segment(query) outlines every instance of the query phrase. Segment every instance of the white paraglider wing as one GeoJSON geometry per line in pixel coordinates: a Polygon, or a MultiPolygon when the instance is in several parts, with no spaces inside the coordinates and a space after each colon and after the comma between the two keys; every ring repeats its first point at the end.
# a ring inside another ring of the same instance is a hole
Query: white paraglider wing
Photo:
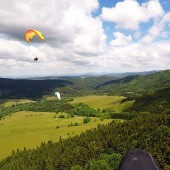
{"type": "Polygon", "coordinates": [[[61,96],[59,92],[55,92],[55,94],[58,98],[60,101],[61,97],[61,96]]]}

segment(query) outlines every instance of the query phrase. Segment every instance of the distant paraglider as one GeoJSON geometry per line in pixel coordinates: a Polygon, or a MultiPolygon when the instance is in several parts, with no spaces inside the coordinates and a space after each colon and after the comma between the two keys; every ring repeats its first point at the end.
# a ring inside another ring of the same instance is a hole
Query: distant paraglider
{"type": "Polygon", "coordinates": [[[35,59],[34,57],[34,61],[37,61],[38,60],[37,56],[35,59]]]}
{"type": "MultiPolygon", "coordinates": [[[[40,31],[34,30],[28,30],[27,32],[26,30],[25,37],[25,41],[28,43],[30,43],[36,34],[36,36],[37,36],[42,40],[44,40],[44,36],[43,35],[40,31]]],[[[38,60],[37,56],[35,59],[34,57],[34,61],[37,61],[38,60]]]]}
{"type": "Polygon", "coordinates": [[[61,97],[61,96],[59,92],[55,92],[55,94],[60,101],[61,97]]]}

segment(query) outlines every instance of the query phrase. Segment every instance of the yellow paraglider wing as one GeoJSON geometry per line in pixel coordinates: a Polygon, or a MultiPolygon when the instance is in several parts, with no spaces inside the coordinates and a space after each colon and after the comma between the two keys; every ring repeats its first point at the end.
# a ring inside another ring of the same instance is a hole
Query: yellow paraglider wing
{"type": "Polygon", "coordinates": [[[44,36],[43,35],[40,31],[34,30],[28,30],[25,34],[25,41],[29,43],[30,43],[35,35],[36,35],[42,40],[44,40],[44,36]]]}

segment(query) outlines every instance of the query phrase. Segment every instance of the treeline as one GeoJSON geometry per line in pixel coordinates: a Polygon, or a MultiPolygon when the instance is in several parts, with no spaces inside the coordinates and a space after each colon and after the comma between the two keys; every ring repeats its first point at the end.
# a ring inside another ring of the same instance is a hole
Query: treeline
{"type": "Polygon", "coordinates": [[[143,111],[143,112],[147,111],[151,113],[165,113],[170,114],[170,88],[166,88],[155,92],[151,94],[145,95],[143,97],[137,98],[131,108],[127,109],[127,111],[137,111],[135,112],[143,111]]]}
{"type": "Polygon", "coordinates": [[[145,150],[151,153],[154,158],[158,161],[162,169],[166,170],[170,168],[169,161],[170,163],[169,150],[170,126],[170,115],[156,115],[150,115],[146,117],[141,117],[122,123],[116,123],[112,122],[106,126],[102,125],[98,125],[97,129],[90,130],[83,133],[78,136],[72,137],[66,140],[60,138],[60,141],[57,143],[53,143],[50,141],[46,144],[42,142],[41,146],[36,149],[30,150],[26,150],[14,152],[14,150],[12,155],[0,162],[0,169],[3,170],[41,170],[54,170],[58,169],[63,170],[73,169],[71,170],[94,169],[104,169],[108,170],[112,169],[115,170],[118,168],[122,155],[124,155],[126,151],[132,148],[140,148],[145,150]]]}
{"type": "Polygon", "coordinates": [[[99,116],[98,111],[94,109],[83,103],[79,103],[74,105],[69,104],[67,100],[66,101],[64,100],[59,101],[53,100],[38,100],[40,101],[29,103],[23,104],[19,104],[13,105],[9,107],[1,108],[0,113],[0,119],[5,116],[15,112],[21,111],[25,111],[42,112],[56,112],[56,113],[60,112],[64,112],[69,113],[72,117],[73,115],[84,116],[88,116],[92,117],[99,116]]]}
{"type": "Polygon", "coordinates": [[[110,116],[110,118],[115,119],[119,119],[130,120],[136,118],[140,116],[140,117],[143,116],[147,116],[151,114],[148,112],[128,112],[114,113],[115,112],[109,114],[110,116]]]}
{"type": "Polygon", "coordinates": [[[64,112],[70,114],[71,117],[75,115],[77,116],[98,117],[106,118],[119,119],[130,120],[137,117],[142,116],[146,116],[150,114],[151,113],[169,113],[170,105],[169,106],[170,100],[170,93],[168,93],[165,89],[164,93],[161,90],[160,94],[160,98],[158,93],[156,98],[152,96],[149,102],[145,97],[138,99],[132,107],[125,111],[120,113],[115,112],[110,109],[94,109],[87,105],[83,103],[79,103],[72,105],[68,102],[72,100],[71,99],[67,99],[59,101],[55,100],[49,100],[43,99],[35,102],[22,104],[15,104],[9,107],[1,107],[0,114],[0,119],[7,115],[20,111],[24,111],[43,112],[56,112],[56,113],[60,112],[64,112]],[[157,98],[158,100],[160,105],[157,104],[157,98]],[[167,94],[166,95],[166,99],[165,96],[162,94],[167,94]],[[156,103],[155,105],[152,103],[156,103]]]}
{"type": "MultiPolygon", "coordinates": [[[[118,113],[113,112],[111,109],[94,109],[87,105],[83,103],[79,103],[72,105],[68,102],[72,99],[66,100],[57,101],[55,100],[48,100],[44,99],[36,102],[21,104],[16,104],[9,107],[7,107],[1,108],[0,113],[0,119],[1,119],[5,116],[9,115],[16,112],[23,111],[42,112],[57,112],[55,113],[62,112],[69,113],[72,118],[75,114],[77,116],[96,117],[100,117],[104,119],[104,118],[121,119],[130,120],[139,116],[143,116],[144,114],[145,113],[140,113],[133,111],[118,113]]],[[[146,113],[145,116],[147,115],[150,113],[146,113]]]]}
{"type": "Polygon", "coordinates": [[[4,117],[11,114],[11,113],[15,113],[16,112],[25,110],[25,108],[30,104],[15,104],[17,105],[13,105],[8,107],[0,107],[0,120],[4,117]]]}
{"type": "Polygon", "coordinates": [[[71,115],[86,116],[92,117],[99,116],[97,114],[98,112],[94,109],[83,103],[79,103],[77,104],[76,104],[72,107],[75,107],[71,109],[67,112],[70,113],[71,115]]]}

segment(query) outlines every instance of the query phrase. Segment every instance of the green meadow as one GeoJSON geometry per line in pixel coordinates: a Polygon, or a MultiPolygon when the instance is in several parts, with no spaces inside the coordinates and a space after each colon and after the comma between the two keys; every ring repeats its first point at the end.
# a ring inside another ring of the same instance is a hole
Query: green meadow
{"type": "Polygon", "coordinates": [[[22,104],[27,103],[34,102],[34,101],[27,99],[0,99],[0,106],[7,107],[17,104],[19,104],[24,103],[22,104]]]}
{"type": "MultiPolygon", "coordinates": [[[[60,137],[63,138],[67,138],[79,134],[84,131],[94,128],[96,128],[98,124],[107,124],[113,120],[109,119],[104,119],[102,122],[100,118],[95,117],[89,118],[92,120],[85,125],[83,122],[84,117],[75,117],[71,118],[68,114],[64,113],[59,113],[57,114],[53,112],[33,112],[23,111],[21,112],[14,113],[10,116],[6,116],[4,119],[0,120],[0,159],[4,158],[11,154],[12,150],[16,150],[17,149],[21,150],[25,147],[28,149],[35,148],[41,144],[41,142],[46,142],[50,140],[54,141],[54,142],[58,141],[60,137]],[[69,126],[75,123],[79,123],[79,126],[69,126]],[[65,118],[58,118],[61,114],[65,116],[65,118]]],[[[86,104],[95,109],[110,109],[115,112],[121,112],[132,105],[134,101],[129,101],[122,103],[120,101],[126,97],[120,96],[108,96],[104,95],[102,96],[92,95],[90,96],[78,97],[74,98],[70,104],[74,104],[82,102],[86,104]]],[[[29,103],[34,101],[23,99],[12,99],[8,100],[2,99],[0,101],[0,106],[8,107],[9,106],[21,103],[29,103]]],[[[52,96],[45,99],[50,100],[56,99],[56,97],[52,96]]]]}
{"type": "Polygon", "coordinates": [[[105,109],[110,109],[116,112],[121,112],[125,109],[126,109],[131,106],[134,102],[135,101],[129,101],[122,103],[120,102],[126,97],[122,96],[107,96],[105,95],[101,96],[93,95],[89,95],[91,96],[86,96],[74,98],[75,99],[71,102],[69,103],[73,104],[82,102],[88,105],[93,108],[98,109],[96,108],[105,109]]]}
{"type": "Polygon", "coordinates": [[[63,138],[67,138],[81,133],[82,132],[92,128],[96,128],[98,124],[107,124],[113,120],[109,119],[106,119],[102,121],[98,118],[94,117],[89,119],[91,119],[89,123],[85,124],[83,122],[84,117],[77,117],[69,118],[67,114],[65,113],[61,113],[55,114],[57,113],[39,112],[30,112],[22,111],[24,112],[20,112],[14,113],[10,116],[5,117],[4,119],[0,120],[0,159],[4,158],[9,155],[11,154],[12,150],[16,150],[17,148],[21,150],[25,147],[28,149],[31,148],[35,148],[41,144],[41,142],[47,142],[48,140],[57,141],[58,141],[60,137],[63,138]],[[79,126],[75,126],[67,127],[72,123],[77,123],[75,122],[79,123],[79,126]],[[57,117],[61,114],[65,115],[65,118],[59,118],[57,117]]]}

